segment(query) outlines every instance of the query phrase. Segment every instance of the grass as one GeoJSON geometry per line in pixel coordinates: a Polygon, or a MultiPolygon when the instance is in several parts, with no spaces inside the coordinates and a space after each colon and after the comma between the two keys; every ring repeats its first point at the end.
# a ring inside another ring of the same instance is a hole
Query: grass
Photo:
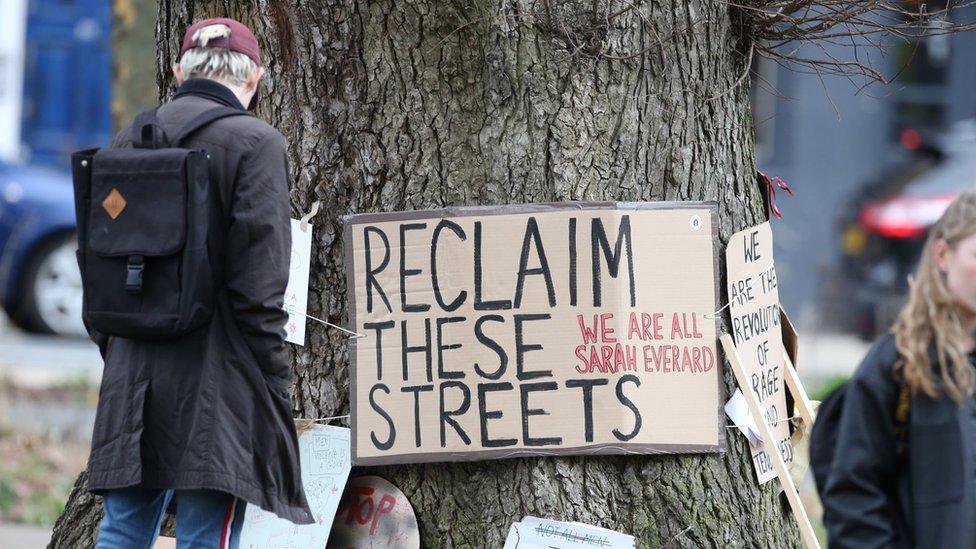
{"type": "Polygon", "coordinates": [[[4,436],[0,442],[0,522],[21,523],[47,527],[51,527],[63,510],[67,497],[76,477],[85,465],[84,459],[87,454],[87,443],[54,441],[45,437],[16,434],[11,436],[4,436]]]}
{"type": "MultiPolygon", "coordinates": [[[[53,431],[45,433],[27,432],[11,422],[4,423],[4,410],[0,408],[0,522],[27,524],[51,528],[62,512],[69,493],[78,474],[85,468],[90,445],[87,440],[76,440],[53,431]]],[[[50,404],[70,402],[94,405],[98,391],[84,378],[71,378],[56,386],[26,389],[14,386],[7,380],[0,380],[0,401],[12,402],[12,398],[50,404]]]]}
{"type": "Polygon", "coordinates": [[[849,375],[835,375],[825,379],[824,381],[818,384],[813,390],[809,392],[809,398],[812,400],[821,401],[823,400],[850,379],[849,375]]]}

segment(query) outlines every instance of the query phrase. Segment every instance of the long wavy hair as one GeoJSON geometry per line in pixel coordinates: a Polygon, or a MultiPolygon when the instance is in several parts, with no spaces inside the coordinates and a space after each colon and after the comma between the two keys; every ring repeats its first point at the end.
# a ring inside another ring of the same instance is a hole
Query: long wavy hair
{"type": "Polygon", "coordinates": [[[910,291],[908,299],[892,328],[899,359],[895,366],[895,372],[914,394],[922,392],[934,398],[940,397],[940,389],[959,403],[974,392],[974,374],[965,349],[966,342],[973,336],[966,333],[961,317],[965,312],[962,305],[949,290],[945,274],[939,269],[934,257],[935,241],[942,239],[953,250],[961,240],[976,234],[976,191],[967,191],[957,197],[930,231],[924,246],[915,277],[909,279],[910,291]],[[931,364],[930,355],[933,350],[937,363],[931,364]]]}

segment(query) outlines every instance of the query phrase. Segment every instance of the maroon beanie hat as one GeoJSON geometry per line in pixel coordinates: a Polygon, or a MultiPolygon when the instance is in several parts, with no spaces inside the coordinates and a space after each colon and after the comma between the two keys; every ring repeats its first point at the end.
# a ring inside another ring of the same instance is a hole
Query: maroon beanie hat
{"type": "Polygon", "coordinates": [[[228,18],[212,18],[196,22],[187,29],[183,41],[180,56],[188,50],[197,47],[220,47],[244,54],[254,61],[258,66],[262,66],[260,48],[252,31],[245,25],[235,20],[228,18]],[[205,45],[199,40],[193,38],[199,29],[216,24],[223,24],[230,28],[230,37],[213,37],[206,41],[205,45]]]}

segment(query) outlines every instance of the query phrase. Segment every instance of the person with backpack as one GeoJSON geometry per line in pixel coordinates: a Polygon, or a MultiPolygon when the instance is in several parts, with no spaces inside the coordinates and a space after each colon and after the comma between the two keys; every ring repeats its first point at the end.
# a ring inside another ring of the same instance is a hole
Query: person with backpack
{"type": "Polygon", "coordinates": [[[87,489],[104,497],[104,517],[100,524],[97,548],[152,548],[166,510],[175,504],[177,541],[181,547],[218,548],[237,547],[246,502],[298,524],[314,523],[302,486],[297,437],[289,393],[292,374],[284,340],[287,315],[282,308],[289,267],[291,241],[288,167],[285,140],[277,130],[247,112],[245,105],[253,108],[264,71],[259,45],[251,30],[236,20],[223,18],[200,21],[187,28],[174,74],[179,86],[171,102],[141,114],[107,148],[76,153],[73,158],[79,245],[78,257],[84,283],[84,320],[105,361],[87,474],[87,489]]]}
{"type": "MultiPolygon", "coordinates": [[[[843,399],[834,446],[821,495],[830,548],[930,547],[935,548],[976,547],[976,399],[974,395],[976,352],[976,190],[959,194],[928,234],[907,301],[890,331],[875,342],[842,393],[843,399]]],[[[820,451],[816,424],[811,441],[811,461],[820,451]]]]}

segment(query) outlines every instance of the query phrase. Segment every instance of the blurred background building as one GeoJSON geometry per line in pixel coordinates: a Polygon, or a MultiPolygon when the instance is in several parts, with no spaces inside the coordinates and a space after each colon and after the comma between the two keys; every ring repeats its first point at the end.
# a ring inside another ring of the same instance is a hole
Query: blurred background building
{"type": "MultiPolygon", "coordinates": [[[[976,153],[972,122],[976,112],[976,33],[965,33],[890,43],[883,52],[862,49],[862,60],[889,77],[897,75],[891,85],[866,85],[865,79],[803,73],[769,58],[754,62],[752,95],[758,169],[785,178],[797,194],[793,197],[776,194],[784,218],[773,221],[781,301],[801,331],[855,332],[866,338],[885,328],[900,305],[924,235],[958,190],[976,185],[976,162],[965,158],[976,153]]],[[[796,54],[813,58],[851,59],[851,47],[837,44],[806,44],[796,54]]]]}
{"type": "Polygon", "coordinates": [[[67,2],[59,0],[4,0],[1,7],[4,23],[0,64],[11,85],[0,88],[0,149],[5,160],[19,160],[61,167],[69,151],[103,142],[110,137],[112,126],[110,103],[112,86],[111,53],[112,7],[105,0],[76,0],[67,2]]]}

